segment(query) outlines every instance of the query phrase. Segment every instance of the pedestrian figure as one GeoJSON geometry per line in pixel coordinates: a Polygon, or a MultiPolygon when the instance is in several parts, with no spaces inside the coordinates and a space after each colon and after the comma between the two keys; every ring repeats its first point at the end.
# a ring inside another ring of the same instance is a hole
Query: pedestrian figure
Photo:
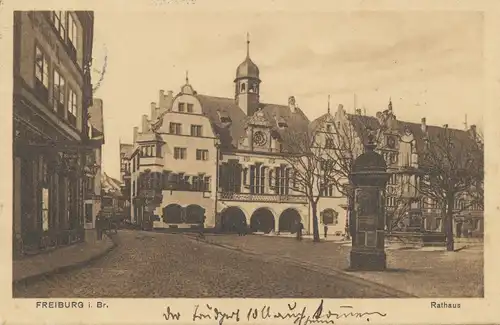
{"type": "Polygon", "coordinates": [[[246,234],[246,225],[244,221],[241,221],[238,228],[238,235],[241,236],[245,236],[246,234]]]}
{"type": "Polygon", "coordinates": [[[203,239],[205,238],[204,231],[204,225],[206,218],[204,215],[199,226],[199,231],[200,229],[199,236],[199,237],[203,239]]]}
{"type": "Polygon", "coordinates": [[[303,222],[299,222],[297,225],[297,237],[296,237],[298,241],[302,240],[302,231],[304,227],[302,223],[303,222]]]}
{"type": "Polygon", "coordinates": [[[324,238],[326,239],[327,238],[328,226],[326,223],[324,226],[324,238]]]}
{"type": "Polygon", "coordinates": [[[103,223],[102,217],[102,213],[99,211],[96,217],[96,221],[95,226],[96,227],[97,239],[100,240],[102,239],[103,223]]]}

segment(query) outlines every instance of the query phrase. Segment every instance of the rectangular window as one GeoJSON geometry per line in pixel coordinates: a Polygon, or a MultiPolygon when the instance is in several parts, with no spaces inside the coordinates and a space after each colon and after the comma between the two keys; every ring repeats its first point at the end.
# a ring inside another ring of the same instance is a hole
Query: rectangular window
{"type": "Polygon", "coordinates": [[[329,197],[334,197],[335,195],[335,186],[332,184],[328,184],[330,185],[326,185],[322,190],[322,195],[320,196],[329,197]]]}
{"type": "Polygon", "coordinates": [[[210,191],[210,183],[211,179],[208,175],[207,177],[204,177],[203,182],[203,190],[206,191],[210,191]]]}
{"type": "Polygon", "coordinates": [[[54,25],[54,26],[58,32],[60,37],[64,40],[66,40],[66,18],[67,12],[63,11],[53,11],[52,14],[52,21],[54,25]]]}
{"type": "Polygon", "coordinates": [[[171,122],[170,125],[169,130],[171,134],[177,134],[177,135],[181,134],[181,124],[179,123],[175,123],[171,122]]]}
{"type": "Polygon", "coordinates": [[[275,176],[276,180],[275,181],[277,193],[280,195],[288,195],[289,193],[290,177],[291,171],[290,169],[283,166],[281,167],[276,167],[275,170],[275,176]]]}
{"type": "Polygon", "coordinates": [[[75,92],[71,89],[69,89],[68,104],[68,119],[70,123],[74,126],[76,126],[77,116],[77,96],[75,92]]]}
{"type": "Polygon", "coordinates": [[[64,117],[65,113],[64,109],[65,95],[65,80],[57,70],[54,70],[53,94],[53,106],[54,110],[64,117]]]}
{"type": "Polygon", "coordinates": [[[185,112],[185,103],[178,103],[178,111],[181,112],[185,112]]]}
{"type": "Polygon", "coordinates": [[[208,160],[208,150],[197,149],[196,152],[196,160],[201,160],[205,161],[208,160]]]}
{"type": "Polygon", "coordinates": [[[36,81],[35,88],[37,93],[41,95],[42,99],[48,102],[48,89],[49,85],[48,66],[48,62],[47,57],[41,50],[38,46],[36,46],[35,65],[35,73],[36,81]]]}
{"type": "Polygon", "coordinates": [[[436,221],[436,231],[442,231],[442,218],[437,218],[435,219],[436,221]]]}
{"type": "Polygon", "coordinates": [[[198,136],[198,137],[202,136],[202,126],[200,125],[191,125],[191,136],[198,136]]]}
{"type": "Polygon", "coordinates": [[[480,229],[481,224],[480,223],[480,219],[474,219],[473,224],[473,230],[475,231],[479,231],[480,229]]]}
{"type": "Polygon", "coordinates": [[[262,164],[257,164],[253,166],[250,166],[250,193],[255,194],[263,194],[264,192],[265,178],[265,168],[262,164]]]}
{"type": "Polygon", "coordinates": [[[43,231],[48,231],[49,229],[49,189],[47,188],[42,188],[42,225],[43,231]]]}
{"type": "Polygon", "coordinates": [[[192,184],[191,189],[194,191],[200,191],[202,183],[200,186],[201,180],[199,176],[193,176],[192,179],[192,184]]]}
{"type": "Polygon", "coordinates": [[[185,159],[187,158],[187,150],[188,149],[184,148],[175,147],[174,150],[174,159],[186,160],[185,159]]]}
{"type": "Polygon", "coordinates": [[[193,111],[193,104],[188,103],[187,106],[187,111],[188,113],[192,113],[193,111]]]}
{"type": "Polygon", "coordinates": [[[68,43],[70,51],[70,55],[72,56],[73,60],[76,60],[77,54],[76,47],[77,49],[77,40],[78,30],[77,25],[71,13],[68,13],[68,43]]]}

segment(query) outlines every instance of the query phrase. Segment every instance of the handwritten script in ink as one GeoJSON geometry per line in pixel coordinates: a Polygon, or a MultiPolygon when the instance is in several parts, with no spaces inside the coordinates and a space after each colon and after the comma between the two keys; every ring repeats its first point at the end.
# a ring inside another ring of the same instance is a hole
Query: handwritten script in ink
{"type": "Polygon", "coordinates": [[[284,311],[266,305],[241,309],[224,309],[211,304],[195,305],[193,313],[183,318],[180,312],[173,311],[170,306],[166,307],[166,311],[163,315],[165,321],[189,321],[193,322],[210,320],[222,325],[226,322],[229,323],[250,322],[254,323],[260,320],[276,320],[282,323],[289,320],[289,324],[300,325],[323,324],[334,324],[340,320],[345,319],[353,319],[364,320],[368,322],[377,318],[383,318],[388,314],[377,311],[371,311],[355,312],[353,306],[340,306],[338,311],[330,310],[324,307],[324,302],[322,299],[316,309],[309,309],[305,306],[300,306],[295,302],[287,305],[284,311]]]}

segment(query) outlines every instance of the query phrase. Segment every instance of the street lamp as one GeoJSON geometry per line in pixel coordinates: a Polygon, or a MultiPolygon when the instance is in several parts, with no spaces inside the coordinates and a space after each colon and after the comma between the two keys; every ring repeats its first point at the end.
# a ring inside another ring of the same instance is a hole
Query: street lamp
{"type": "Polygon", "coordinates": [[[218,214],[218,201],[219,181],[219,163],[220,149],[221,141],[219,136],[215,136],[217,137],[214,140],[214,145],[216,149],[216,168],[215,187],[215,191],[214,196],[215,194],[214,200],[215,204],[214,209],[214,215],[215,221],[217,224],[218,214]]]}

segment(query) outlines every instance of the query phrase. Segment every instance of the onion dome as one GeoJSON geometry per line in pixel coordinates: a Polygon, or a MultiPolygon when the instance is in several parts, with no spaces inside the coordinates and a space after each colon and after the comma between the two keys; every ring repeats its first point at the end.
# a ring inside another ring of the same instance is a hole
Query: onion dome
{"type": "Polygon", "coordinates": [[[236,71],[236,79],[249,78],[259,79],[259,69],[255,63],[250,59],[249,50],[249,45],[250,43],[249,38],[247,33],[247,55],[245,59],[238,67],[236,71]]]}

